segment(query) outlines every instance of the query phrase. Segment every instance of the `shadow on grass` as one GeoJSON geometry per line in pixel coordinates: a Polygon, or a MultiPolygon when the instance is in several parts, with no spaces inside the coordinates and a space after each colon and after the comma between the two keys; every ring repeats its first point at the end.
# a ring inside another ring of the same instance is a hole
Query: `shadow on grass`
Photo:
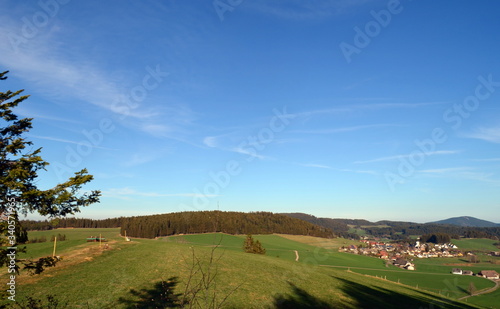
{"type": "Polygon", "coordinates": [[[292,283],[288,282],[292,289],[292,295],[279,295],[275,297],[274,304],[274,308],[279,309],[294,309],[307,308],[330,309],[337,308],[332,305],[317,298],[311,295],[306,291],[298,287],[292,283]]]}
{"type": "Polygon", "coordinates": [[[275,296],[272,308],[281,309],[290,309],[313,308],[323,309],[342,308],[367,308],[374,309],[379,308],[383,309],[392,308],[399,309],[404,308],[427,309],[447,308],[462,309],[469,309],[476,308],[461,302],[455,301],[421,290],[416,290],[408,288],[408,292],[412,293],[412,295],[399,293],[391,290],[378,287],[372,287],[343,278],[333,277],[334,279],[342,282],[340,289],[351,301],[343,303],[335,302],[333,303],[322,300],[310,294],[305,290],[298,287],[292,283],[288,282],[292,290],[290,294],[275,296]]]}
{"type": "Polygon", "coordinates": [[[131,289],[129,293],[133,296],[130,299],[126,298],[120,298],[118,302],[125,305],[125,308],[130,309],[176,308],[180,308],[179,301],[180,294],[175,294],[174,290],[179,281],[177,277],[172,277],[165,281],[160,281],[155,283],[152,289],[143,289],[139,290],[131,289]]]}
{"type": "Polygon", "coordinates": [[[403,294],[382,288],[375,288],[345,279],[339,278],[334,278],[341,281],[344,283],[341,289],[344,293],[354,300],[354,304],[350,307],[355,308],[406,308],[429,309],[444,308],[467,309],[476,308],[463,303],[439,297],[433,294],[422,291],[411,290],[418,295],[412,296],[403,294]]]}
{"type": "Polygon", "coordinates": [[[459,290],[464,293],[467,295],[465,296],[469,296],[470,295],[470,291],[469,291],[466,289],[462,287],[458,286],[457,285],[458,290],[459,290]]]}

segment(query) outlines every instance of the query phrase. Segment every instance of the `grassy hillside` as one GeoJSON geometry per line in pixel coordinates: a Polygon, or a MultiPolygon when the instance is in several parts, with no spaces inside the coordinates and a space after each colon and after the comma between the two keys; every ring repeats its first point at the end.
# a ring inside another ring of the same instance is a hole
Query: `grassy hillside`
{"type": "Polygon", "coordinates": [[[26,245],[29,249],[26,254],[20,253],[18,258],[34,258],[44,256],[51,255],[53,251],[53,244],[50,240],[52,236],[57,236],[58,234],[62,234],[66,236],[66,241],[58,241],[56,244],[56,255],[63,255],[79,246],[82,247],[86,247],[86,238],[93,236],[98,236],[100,235],[110,241],[122,240],[119,234],[119,229],[106,229],[60,229],[45,231],[29,231],[29,239],[39,238],[43,236],[47,238],[48,242],[30,244],[26,245]]]}
{"type": "MultiPolygon", "coordinates": [[[[500,273],[500,258],[480,255],[481,263],[474,264],[468,263],[466,258],[446,258],[414,259],[417,271],[406,271],[390,265],[386,267],[385,263],[380,259],[356,255],[347,253],[331,252],[328,259],[321,264],[331,267],[342,268],[349,266],[350,271],[371,276],[378,280],[388,280],[415,287],[457,299],[468,295],[469,283],[473,283],[477,290],[488,289],[495,285],[492,281],[477,277],[453,275],[450,273],[452,268],[460,268],[470,270],[476,273],[482,270],[494,270],[500,273]],[[490,263],[492,259],[495,263],[490,263]]],[[[492,293],[468,298],[468,302],[491,308],[500,308],[498,304],[500,289],[492,293]]],[[[470,247],[479,248],[484,248],[495,241],[485,239],[470,239],[465,241],[470,247]]],[[[347,240],[335,239],[329,240],[318,240],[317,243],[324,247],[339,248],[347,240]]],[[[295,240],[310,244],[315,242],[313,237],[308,238],[296,235],[295,240]]]]}
{"type": "Polygon", "coordinates": [[[456,245],[462,250],[476,250],[489,252],[492,251],[499,251],[500,249],[494,245],[494,243],[498,243],[500,241],[489,239],[461,239],[459,240],[453,240],[452,243],[456,245]]]}
{"type": "Polygon", "coordinates": [[[467,303],[476,305],[481,307],[488,308],[498,308],[500,307],[499,303],[500,297],[500,289],[497,289],[497,290],[491,293],[479,296],[480,297],[472,297],[467,299],[467,303]]]}
{"type": "MultiPolygon", "coordinates": [[[[200,260],[205,270],[215,271],[215,267],[209,268],[210,254],[215,243],[221,245],[215,249],[215,256],[219,259],[217,263],[216,294],[219,300],[233,291],[227,301],[225,308],[436,308],[446,304],[447,308],[477,308],[472,305],[452,300],[445,296],[357,273],[345,267],[362,267],[383,270],[385,267],[380,260],[330,251],[307,243],[301,243],[275,235],[258,235],[254,237],[262,242],[269,254],[265,256],[242,253],[243,236],[216,234],[187,235],[166,237],[156,240],[138,239],[128,242],[117,236],[118,229],[101,230],[102,235],[110,238],[109,249],[99,248],[99,243],[86,243],[84,238],[96,234],[96,230],[55,230],[68,236],[67,247],[63,249],[65,258],[57,267],[49,269],[40,276],[31,277],[24,273],[18,277],[18,301],[29,295],[39,297],[50,293],[69,303],[71,308],[154,308],[155,303],[150,299],[158,299],[164,287],[168,287],[170,299],[184,291],[194,256],[200,260]],[[340,266],[344,267],[326,267],[318,265],[340,266]],[[296,261],[296,250],[300,261],[296,261]]],[[[50,244],[28,244],[28,250],[38,250],[43,256],[51,253],[50,244]]],[[[49,237],[53,231],[44,232],[49,237]]]]}

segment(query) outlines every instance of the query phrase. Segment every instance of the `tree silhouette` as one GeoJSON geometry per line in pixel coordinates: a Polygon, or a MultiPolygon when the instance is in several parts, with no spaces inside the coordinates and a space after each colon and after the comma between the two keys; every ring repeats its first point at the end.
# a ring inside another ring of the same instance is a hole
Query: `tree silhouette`
{"type": "MultiPolygon", "coordinates": [[[[74,177],[47,190],[42,190],[37,187],[38,172],[45,169],[49,164],[40,157],[41,148],[32,150],[33,143],[25,139],[22,135],[32,129],[32,118],[26,118],[20,119],[12,110],[30,96],[21,95],[24,90],[0,92],[0,195],[2,199],[0,206],[0,213],[5,219],[0,225],[0,235],[5,235],[8,240],[8,249],[0,249],[0,266],[8,265],[15,255],[17,244],[24,240],[20,223],[17,216],[19,214],[37,213],[43,216],[56,217],[75,213],[80,211],[80,207],[88,206],[99,201],[100,191],[95,190],[89,193],[79,194],[81,187],[92,180],[93,176],[88,174],[86,169],[76,172],[74,177]]],[[[44,267],[56,265],[57,258],[48,257],[35,261],[14,259],[16,263],[14,267],[9,268],[9,272],[19,272],[18,261],[37,273],[42,272],[44,267]]],[[[0,73],[0,80],[6,80],[8,71],[0,73]]]]}

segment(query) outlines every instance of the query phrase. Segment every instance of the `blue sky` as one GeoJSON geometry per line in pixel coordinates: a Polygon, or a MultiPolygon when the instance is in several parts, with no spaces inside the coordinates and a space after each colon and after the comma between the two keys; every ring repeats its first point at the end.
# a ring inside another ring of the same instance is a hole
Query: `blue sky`
{"type": "Polygon", "coordinates": [[[101,203],[83,209],[76,217],[102,218],[193,210],[215,209],[241,211],[304,212],[322,217],[402,220],[424,222],[464,215],[500,222],[500,43],[500,3],[464,1],[273,1],[91,1],[43,0],[39,2],[2,1],[0,5],[0,70],[10,70],[9,79],[1,83],[2,91],[22,89],[32,96],[16,110],[22,116],[35,118],[29,137],[51,164],[39,180],[39,186],[48,189],[84,167],[96,178],[85,190],[102,190],[101,203]]]}

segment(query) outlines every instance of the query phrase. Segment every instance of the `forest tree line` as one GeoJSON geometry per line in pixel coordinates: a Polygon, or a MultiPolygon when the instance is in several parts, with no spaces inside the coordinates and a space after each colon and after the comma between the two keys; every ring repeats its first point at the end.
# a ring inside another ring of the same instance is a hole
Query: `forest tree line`
{"type": "Polygon", "coordinates": [[[470,238],[485,238],[496,239],[500,238],[500,227],[467,227],[452,225],[430,223],[424,224],[405,222],[397,222],[385,221],[376,223],[389,225],[389,227],[376,228],[378,227],[369,227],[365,228],[366,232],[371,235],[378,237],[382,237],[387,236],[394,239],[403,238],[407,238],[412,235],[417,235],[434,234],[438,233],[447,234],[452,238],[458,239],[459,237],[470,238]]]}
{"type": "Polygon", "coordinates": [[[184,212],[132,217],[123,217],[99,220],[72,218],[65,218],[41,221],[27,220],[21,221],[22,226],[27,230],[49,230],[57,228],[113,228],[120,227],[123,236],[126,230],[127,237],[152,238],[169,235],[214,232],[221,232],[231,234],[267,234],[276,233],[328,237],[335,236],[331,230],[302,220],[268,212],[256,212],[250,213],[214,211],[201,211],[199,212],[184,212]]]}
{"type": "Polygon", "coordinates": [[[69,218],[55,218],[57,219],[39,221],[33,220],[21,220],[20,222],[23,228],[28,231],[39,230],[37,231],[51,230],[57,228],[116,228],[120,227],[123,217],[119,217],[119,218],[101,219],[69,218]]]}
{"type": "Polygon", "coordinates": [[[329,237],[333,236],[358,239],[358,235],[349,233],[349,225],[361,228],[369,235],[375,237],[385,237],[395,240],[403,240],[408,238],[412,235],[420,235],[442,233],[456,239],[460,237],[500,239],[500,227],[466,227],[433,223],[425,224],[408,222],[388,221],[371,222],[366,220],[354,219],[340,219],[320,218],[302,213],[275,214],[268,212],[245,213],[239,212],[206,211],[204,212],[185,212],[133,217],[122,217],[105,219],[59,218],[44,221],[22,220],[20,225],[27,230],[49,230],[57,228],[114,228],[121,227],[122,233],[126,230],[129,236],[149,238],[186,233],[200,233],[218,231],[233,234],[257,234],[278,233],[329,237]],[[213,226],[217,221],[217,229],[213,226]]]}
{"type": "Polygon", "coordinates": [[[359,239],[359,235],[352,233],[348,232],[350,228],[347,224],[358,224],[371,223],[365,220],[349,219],[341,219],[321,218],[315,217],[315,216],[303,213],[281,213],[284,215],[294,218],[300,219],[329,229],[336,235],[340,237],[349,238],[359,239]]]}
{"type": "Polygon", "coordinates": [[[254,212],[250,213],[236,212],[210,211],[200,211],[196,212],[184,212],[145,216],[122,218],[121,234],[133,237],[150,238],[179,234],[203,233],[214,232],[221,232],[231,234],[269,234],[276,233],[325,237],[325,238],[334,236],[331,230],[302,220],[268,212],[254,212]]]}

